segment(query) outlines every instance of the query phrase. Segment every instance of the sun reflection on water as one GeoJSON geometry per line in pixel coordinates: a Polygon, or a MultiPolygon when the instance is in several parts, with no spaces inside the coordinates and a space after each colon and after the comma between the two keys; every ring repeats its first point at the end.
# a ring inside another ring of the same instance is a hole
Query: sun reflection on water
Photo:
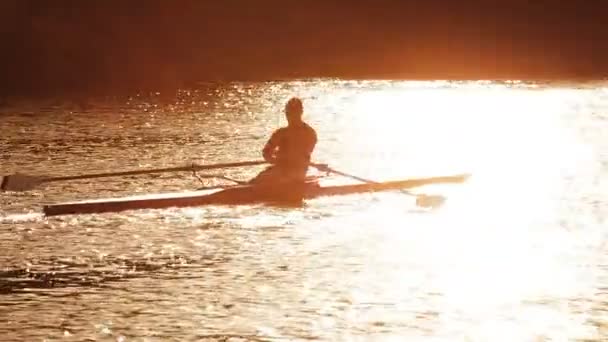
{"type": "MultiPolygon", "coordinates": [[[[482,84],[458,89],[408,86],[384,89],[358,90],[352,98],[347,122],[342,127],[345,140],[341,146],[341,155],[350,156],[340,166],[374,179],[389,179],[468,172],[474,175],[465,185],[434,187],[433,191],[448,194],[448,203],[430,218],[419,220],[413,218],[403,199],[384,199],[381,203],[370,204],[363,212],[351,216],[353,226],[376,226],[377,234],[382,235],[382,246],[375,246],[372,238],[367,247],[375,251],[375,268],[384,259],[402,277],[416,273],[415,269],[424,270],[426,291],[441,294],[435,306],[439,314],[462,315],[458,320],[448,319],[440,330],[457,331],[455,324],[467,318],[480,323],[470,336],[507,341],[527,339],[538,331],[538,338],[562,336],[587,336],[593,332],[584,325],[584,316],[573,316],[568,308],[548,309],[542,298],[550,298],[554,306],[563,306],[559,301],[591,293],[596,280],[576,263],[567,261],[568,251],[579,248],[580,242],[569,232],[559,230],[560,205],[568,179],[597,167],[594,151],[584,144],[563,118],[580,94],[575,90],[536,90],[502,85],[482,84]],[[568,324],[573,319],[579,320],[578,324],[568,324]]],[[[384,289],[395,298],[402,297],[402,278],[386,280],[384,289]]],[[[369,276],[375,277],[374,271],[369,269],[369,276]]]]}

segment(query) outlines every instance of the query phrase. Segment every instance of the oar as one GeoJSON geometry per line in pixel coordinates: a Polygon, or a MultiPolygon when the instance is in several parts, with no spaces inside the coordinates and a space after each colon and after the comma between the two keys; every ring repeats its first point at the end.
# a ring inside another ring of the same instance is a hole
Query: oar
{"type": "Polygon", "coordinates": [[[25,191],[33,189],[39,185],[45,183],[63,181],[109,177],[126,176],[147,174],[168,172],[191,171],[197,171],[236,167],[250,166],[266,164],[268,162],[261,160],[248,161],[228,163],[224,163],[201,165],[193,164],[186,166],[164,168],[152,169],[146,169],[104,173],[99,173],[78,175],[50,177],[28,175],[16,173],[16,174],[0,177],[0,190],[7,191],[25,191]]]}
{"type": "MultiPolygon", "coordinates": [[[[399,190],[404,194],[416,197],[416,205],[423,207],[438,207],[445,202],[445,197],[437,195],[415,194],[405,190],[399,190]]],[[[363,178],[350,174],[339,171],[331,168],[326,164],[310,164],[314,167],[321,171],[324,171],[350,178],[366,183],[374,184],[378,184],[378,182],[371,180],[363,178]]]]}

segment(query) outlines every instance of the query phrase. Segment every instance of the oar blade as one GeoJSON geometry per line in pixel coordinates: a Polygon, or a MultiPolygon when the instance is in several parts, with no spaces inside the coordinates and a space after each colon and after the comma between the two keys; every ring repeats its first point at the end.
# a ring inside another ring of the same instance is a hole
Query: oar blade
{"type": "Polygon", "coordinates": [[[39,177],[21,174],[17,174],[9,175],[0,177],[0,190],[5,191],[13,191],[15,192],[32,190],[33,189],[44,181],[43,179],[39,177]]]}
{"type": "Polygon", "coordinates": [[[416,205],[420,207],[429,208],[437,208],[441,206],[446,201],[445,197],[439,195],[435,195],[417,194],[416,201],[416,205]]]}

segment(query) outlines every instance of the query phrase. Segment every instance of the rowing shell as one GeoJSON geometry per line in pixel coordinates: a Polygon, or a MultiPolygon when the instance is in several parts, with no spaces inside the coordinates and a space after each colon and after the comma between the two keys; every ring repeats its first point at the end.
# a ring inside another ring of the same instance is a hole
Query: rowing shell
{"type": "Polygon", "coordinates": [[[321,186],[316,182],[308,182],[299,186],[280,184],[272,186],[250,185],[236,186],[213,192],[208,190],[159,194],[92,200],[45,205],[42,210],[46,216],[116,212],[139,209],[156,209],[174,207],[189,207],[207,205],[240,205],[261,203],[293,205],[301,203],[303,199],[311,199],[319,197],[394,190],[412,188],[431,184],[450,183],[460,183],[468,179],[467,174],[448,176],[412,179],[372,183],[325,186],[321,186]]]}

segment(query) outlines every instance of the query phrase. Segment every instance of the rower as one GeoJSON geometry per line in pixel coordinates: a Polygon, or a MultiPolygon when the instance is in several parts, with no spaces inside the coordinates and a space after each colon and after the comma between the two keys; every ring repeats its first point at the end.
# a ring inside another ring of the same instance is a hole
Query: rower
{"type": "Polygon", "coordinates": [[[311,160],[311,156],[317,142],[317,135],[314,129],[301,119],[304,111],[302,101],[298,98],[294,97],[287,102],[284,109],[288,126],[275,130],[265,145],[262,152],[264,159],[272,165],[267,168],[258,174],[255,178],[250,181],[251,184],[275,184],[278,182],[295,182],[299,183],[304,182],[309,164],[311,160]]]}

